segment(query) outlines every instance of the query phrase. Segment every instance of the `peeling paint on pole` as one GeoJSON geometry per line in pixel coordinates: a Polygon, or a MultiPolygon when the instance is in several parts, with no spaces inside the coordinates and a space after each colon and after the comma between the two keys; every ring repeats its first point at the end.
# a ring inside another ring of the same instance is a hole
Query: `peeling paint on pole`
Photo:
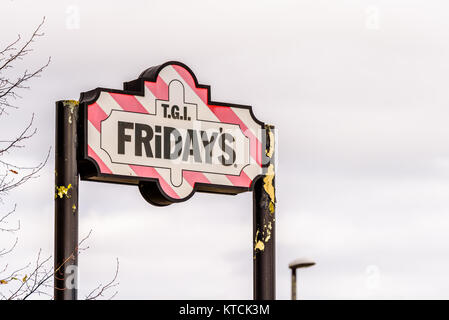
{"type": "Polygon", "coordinates": [[[78,101],[73,100],[57,101],[56,106],[55,158],[55,241],[54,268],[55,272],[54,279],[54,296],[55,300],[73,300],[77,299],[77,284],[69,284],[67,279],[72,274],[70,270],[76,270],[78,263],[78,214],[76,214],[78,209],[78,183],[77,146],[78,142],[77,135],[78,107],[78,101]]]}
{"type": "Polygon", "coordinates": [[[66,100],[62,102],[64,107],[68,107],[70,110],[70,114],[68,118],[69,125],[73,123],[73,115],[75,108],[79,106],[79,102],[76,100],[66,100]]]}
{"type": "Polygon", "coordinates": [[[253,217],[254,251],[253,261],[254,277],[254,299],[269,300],[275,299],[275,204],[276,200],[275,195],[275,166],[274,162],[275,138],[272,126],[265,125],[266,135],[265,144],[266,166],[265,173],[262,179],[257,180],[254,187],[253,204],[254,208],[253,217]]]}
{"type": "Polygon", "coordinates": [[[55,186],[56,190],[55,199],[59,198],[63,198],[65,195],[68,198],[70,198],[70,194],[69,196],[68,192],[72,187],[72,185],[70,183],[67,187],[63,186],[55,186]]]}

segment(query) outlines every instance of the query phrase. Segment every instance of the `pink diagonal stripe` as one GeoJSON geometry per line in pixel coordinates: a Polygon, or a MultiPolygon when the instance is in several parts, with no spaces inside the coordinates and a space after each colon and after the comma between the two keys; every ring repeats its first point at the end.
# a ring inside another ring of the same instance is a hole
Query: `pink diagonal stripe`
{"type": "Polygon", "coordinates": [[[109,93],[114,100],[120,105],[122,109],[126,111],[140,113],[144,113],[148,114],[148,112],[139,101],[138,101],[134,95],[123,94],[119,93],[109,93]]]}
{"type": "Polygon", "coordinates": [[[88,156],[94,159],[97,163],[100,168],[100,172],[103,173],[112,174],[112,172],[107,166],[94,151],[89,145],[88,147],[88,156]]]}
{"type": "Polygon", "coordinates": [[[168,100],[168,86],[160,76],[158,76],[156,82],[151,82],[145,81],[145,85],[152,93],[156,98],[157,99],[168,100]]]}
{"type": "Polygon", "coordinates": [[[96,129],[100,132],[101,130],[101,121],[102,121],[107,118],[108,115],[104,112],[102,108],[96,103],[94,103],[88,106],[88,119],[96,129]]]}
{"type": "Polygon", "coordinates": [[[194,91],[203,102],[207,105],[208,105],[208,101],[207,89],[203,88],[197,88],[195,84],[195,82],[191,75],[187,70],[182,67],[178,65],[172,65],[172,66],[175,70],[194,91]]]}
{"type": "Polygon", "coordinates": [[[251,186],[252,181],[247,175],[244,171],[242,171],[240,176],[238,176],[226,175],[226,176],[231,182],[234,186],[249,187],[251,186]]]}
{"type": "Polygon", "coordinates": [[[134,165],[129,165],[129,166],[139,177],[156,178],[159,180],[159,183],[164,192],[171,197],[175,199],[179,199],[180,197],[157,171],[155,168],[151,167],[140,166],[134,165]]]}
{"type": "Polygon", "coordinates": [[[206,183],[210,184],[210,182],[208,178],[201,172],[183,171],[183,176],[188,183],[193,187],[195,186],[195,183],[206,183]]]}

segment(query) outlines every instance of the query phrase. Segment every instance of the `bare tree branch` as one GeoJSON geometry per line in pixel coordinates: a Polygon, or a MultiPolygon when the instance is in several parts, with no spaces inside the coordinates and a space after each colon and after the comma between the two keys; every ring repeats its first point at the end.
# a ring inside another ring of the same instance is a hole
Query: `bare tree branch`
{"type": "MultiPolygon", "coordinates": [[[[16,210],[17,205],[14,205],[14,208],[2,217],[0,219],[0,231],[3,232],[12,232],[12,233],[17,231],[20,230],[20,220],[18,220],[18,222],[17,227],[2,227],[2,225],[8,224],[7,218],[13,214],[16,210]]],[[[0,248],[0,256],[2,250],[0,248]]]]}
{"type": "Polygon", "coordinates": [[[25,128],[19,135],[19,136],[11,140],[1,141],[0,140],[0,146],[2,145],[1,144],[8,144],[4,147],[0,147],[0,151],[0,156],[9,151],[10,149],[15,148],[21,148],[24,146],[18,144],[23,141],[32,137],[37,131],[37,129],[34,129],[30,134],[29,132],[34,120],[34,112],[29,123],[25,128]]]}
{"type": "MultiPolygon", "coordinates": [[[[27,300],[31,295],[45,296],[51,298],[53,297],[53,287],[52,279],[65,265],[75,258],[75,255],[80,254],[82,250],[87,248],[82,248],[83,243],[91,236],[92,230],[79,242],[78,246],[56,269],[48,265],[53,261],[51,256],[42,259],[42,250],[39,250],[34,266],[30,273],[22,273],[31,266],[31,264],[16,270],[3,277],[1,275],[5,273],[8,267],[8,265],[0,272],[0,286],[8,285],[13,281],[17,283],[17,287],[6,294],[0,291],[0,299],[7,300],[27,300]]],[[[120,285],[116,281],[118,276],[119,268],[119,261],[117,258],[116,263],[116,269],[113,278],[105,285],[100,284],[86,296],[86,300],[94,300],[102,298],[112,289],[120,285]]],[[[119,292],[115,291],[108,299],[112,299],[119,292]]]]}
{"type": "Polygon", "coordinates": [[[34,31],[28,40],[19,47],[16,46],[21,42],[21,37],[19,34],[16,40],[12,42],[3,49],[0,50],[0,116],[4,113],[6,108],[16,108],[11,104],[10,99],[17,99],[19,96],[16,90],[29,88],[26,84],[30,79],[39,77],[43,70],[50,64],[51,58],[50,56],[46,63],[33,71],[26,70],[19,73],[21,75],[13,80],[4,73],[13,67],[14,63],[22,59],[32,51],[32,43],[38,38],[45,34],[40,30],[45,22],[45,16],[34,31]]]}
{"type": "MultiPolygon", "coordinates": [[[[105,285],[100,284],[100,285],[93,290],[87,295],[85,299],[88,300],[96,300],[101,297],[104,297],[104,294],[109,290],[119,285],[120,284],[116,282],[118,276],[119,270],[119,261],[117,257],[116,262],[116,268],[115,273],[112,279],[105,285]]],[[[116,290],[111,297],[108,298],[111,299],[115,297],[118,292],[116,290]]]]}
{"type": "Polygon", "coordinates": [[[8,58],[1,58],[5,61],[0,67],[0,71],[11,66],[9,65],[16,60],[21,58],[31,51],[30,45],[35,39],[37,37],[43,36],[44,34],[40,32],[40,30],[45,21],[45,17],[43,17],[42,21],[34,31],[32,35],[29,39],[19,50],[14,47],[20,40],[22,38],[18,34],[18,39],[9,45],[0,52],[3,56],[6,52],[13,51],[8,58]]]}
{"type": "Polygon", "coordinates": [[[1,196],[6,194],[13,189],[23,184],[29,180],[33,178],[37,178],[39,173],[47,163],[51,150],[49,150],[44,160],[40,163],[34,167],[26,168],[16,166],[8,163],[4,161],[0,160],[0,164],[2,164],[6,169],[4,173],[0,177],[0,200],[1,196]],[[20,168],[24,170],[24,174],[18,178],[14,178],[18,173],[17,171],[10,169],[12,167],[17,169],[20,168]],[[14,173],[14,177],[13,176],[9,173],[14,173]]]}
{"type": "MultiPolygon", "coordinates": [[[[15,62],[22,59],[33,50],[32,43],[38,38],[45,34],[40,30],[45,22],[45,16],[26,42],[20,45],[22,39],[20,35],[12,42],[0,50],[0,116],[7,107],[13,107],[9,100],[18,98],[17,90],[29,88],[25,84],[31,79],[39,76],[50,63],[50,57],[47,63],[31,72],[27,69],[19,74],[17,78],[13,80],[5,74],[6,70],[13,68],[15,62]]],[[[36,129],[32,129],[34,118],[34,113],[29,123],[16,138],[8,140],[0,140],[0,199],[10,191],[28,181],[29,179],[37,177],[38,172],[44,167],[47,162],[49,155],[40,163],[32,167],[19,166],[8,161],[3,157],[15,149],[24,147],[23,142],[31,138],[36,133],[36,129]]]]}
{"type": "Polygon", "coordinates": [[[0,249],[0,257],[1,257],[13,251],[15,248],[18,242],[18,239],[17,236],[14,242],[10,247],[9,249],[4,248],[0,249]]]}
{"type": "MultiPolygon", "coordinates": [[[[36,260],[33,264],[30,263],[23,267],[10,271],[9,264],[0,267],[0,298],[9,300],[26,299],[33,295],[52,297],[54,286],[52,281],[61,269],[89,246],[82,247],[84,243],[91,235],[92,229],[87,236],[80,241],[77,247],[61,264],[55,268],[52,263],[52,256],[42,257],[42,249],[38,252],[36,260]]],[[[23,89],[29,89],[28,85],[31,79],[38,78],[51,62],[51,56],[41,67],[16,71],[17,62],[25,59],[33,50],[33,43],[44,34],[41,30],[45,22],[45,16],[26,41],[22,41],[22,37],[18,35],[16,39],[0,49],[0,116],[7,113],[8,108],[17,108],[11,101],[20,98],[19,92],[23,89]]],[[[18,149],[23,148],[26,141],[34,136],[37,130],[33,128],[34,113],[30,121],[15,138],[3,137],[0,141],[0,203],[2,203],[2,197],[15,188],[19,187],[30,179],[38,177],[39,173],[47,163],[51,150],[50,148],[44,160],[35,166],[28,167],[13,163],[5,158],[18,149]]],[[[118,285],[116,281],[119,269],[118,259],[114,278],[105,285],[100,284],[87,295],[86,299],[92,300],[104,297],[106,293],[118,285]]],[[[10,227],[8,221],[16,209],[15,205],[13,210],[0,217],[0,232],[15,233],[20,229],[20,220],[17,227],[10,227]]],[[[18,242],[17,236],[12,244],[0,249],[0,258],[3,258],[14,251],[18,242]]],[[[115,297],[116,292],[110,298],[115,297]]]]}

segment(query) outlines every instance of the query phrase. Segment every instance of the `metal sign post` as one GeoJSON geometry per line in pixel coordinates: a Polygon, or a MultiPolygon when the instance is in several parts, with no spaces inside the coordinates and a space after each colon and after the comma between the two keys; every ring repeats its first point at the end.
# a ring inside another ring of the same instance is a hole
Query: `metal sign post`
{"type": "Polygon", "coordinates": [[[196,192],[202,192],[234,195],[242,192],[253,191],[254,197],[253,217],[254,221],[253,248],[254,270],[254,299],[275,299],[275,241],[274,128],[256,119],[250,106],[211,101],[210,86],[197,83],[197,78],[187,66],[179,62],[172,61],[146,70],[135,80],[124,83],[124,90],[98,88],[81,94],[79,103],[71,101],[57,102],[56,154],[55,239],[55,299],[76,299],[76,276],[78,245],[78,176],[83,180],[122,184],[136,185],[145,200],[156,206],[164,206],[188,200],[196,192]]]}
{"type": "Polygon", "coordinates": [[[78,183],[79,179],[78,175],[77,156],[77,137],[78,101],[57,101],[56,106],[55,169],[55,233],[54,264],[54,300],[77,300],[77,276],[78,254],[78,183]]]}
{"type": "Polygon", "coordinates": [[[269,160],[267,168],[264,177],[256,181],[253,192],[253,226],[254,248],[253,277],[253,291],[255,300],[274,300],[276,295],[275,290],[275,196],[275,187],[274,144],[275,139],[273,131],[275,127],[266,126],[266,147],[265,153],[269,160]]]}

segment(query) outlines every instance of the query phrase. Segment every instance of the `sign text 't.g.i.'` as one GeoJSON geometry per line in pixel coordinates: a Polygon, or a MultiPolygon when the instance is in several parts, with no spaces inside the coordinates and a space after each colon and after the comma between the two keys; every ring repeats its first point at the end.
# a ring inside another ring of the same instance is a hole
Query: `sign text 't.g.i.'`
{"type": "Polygon", "coordinates": [[[188,67],[178,62],[169,62],[162,65],[150,68],[143,72],[138,79],[124,84],[124,90],[100,88],[81,94],[80,149],[80,171],[81,179],[139,185],[146,199],[155,205],[163,205],[188,199],[196,191],[234,194],[244,191],[251,190],[253,182],[263,174],[265,143],[264,124],[254,117],[251,107],[210,101],[210,87],[198,84],[196,77],[188,67]]]}

